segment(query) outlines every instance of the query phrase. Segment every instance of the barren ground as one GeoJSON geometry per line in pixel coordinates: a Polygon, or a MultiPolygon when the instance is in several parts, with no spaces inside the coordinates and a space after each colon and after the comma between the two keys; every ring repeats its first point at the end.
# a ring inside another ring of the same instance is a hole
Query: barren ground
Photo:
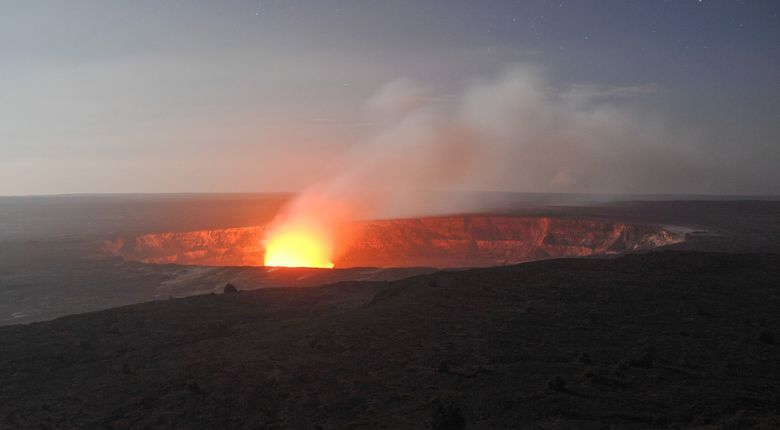
{"type": "Polygon", "coordinates": [[[391,282],[356,282],[304,288],[279,288],[151,302],[28,325],[0,327],[0,428],[325,428],[456,428],[461,416],[467,428],[779,428],[780,419],[780,257],[775,255],[684,252],[656,252],[609,259],[553,260],[499,268],[434,273],[391,282]]]}

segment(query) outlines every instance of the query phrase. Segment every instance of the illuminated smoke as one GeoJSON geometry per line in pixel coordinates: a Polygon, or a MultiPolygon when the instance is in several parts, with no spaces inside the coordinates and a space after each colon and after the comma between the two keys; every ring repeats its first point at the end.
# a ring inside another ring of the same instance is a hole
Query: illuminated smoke
{"type": "Polygon", "coordinates": [[[632,104],[634,100],[660,91],[656,86],[608,87],[577,85],[562,89],[552,88],[537,68],[516,66],[495,78],[476,80],[455,97],[439,97],[424,85],[405,79],[388,83],[366,104],[374,132],[345,156],[336,176],[324,179],[302,192],[278,217],[265,240],[270,241],[274,233],[300,223],[311,227],[332,251],[328,257],[331,262],[347,240],[344,226],[351,220],[480,210],[481,201],[471,196],[446,192],[456,190],[567,192],[638,192],[657,189],[667,182],[679,182],[681,177],[691,173],[691,149],[657,119],[632,104]]]}

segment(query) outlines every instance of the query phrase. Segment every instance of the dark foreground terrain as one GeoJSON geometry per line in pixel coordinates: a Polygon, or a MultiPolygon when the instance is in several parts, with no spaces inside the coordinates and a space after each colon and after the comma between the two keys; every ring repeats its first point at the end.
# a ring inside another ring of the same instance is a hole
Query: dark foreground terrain
{"type": "Polygon", "coordinates": [[[767,254],[724,254],[689,252],[659,252],[608,259],[553,260],[498,268],[442,272],[391,282],[356,282],[305,288],[277,288],[152,302],[29,325],[0,327],[0,428],[41,429],[99,428],[248,429],[437,428],[540,428],[551,429],[590,428],[780,428],[780,256],[767,254]]]}

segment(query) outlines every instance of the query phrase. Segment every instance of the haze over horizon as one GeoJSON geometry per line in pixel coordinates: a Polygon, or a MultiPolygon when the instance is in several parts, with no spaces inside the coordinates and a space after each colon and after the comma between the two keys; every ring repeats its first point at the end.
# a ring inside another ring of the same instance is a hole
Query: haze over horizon
{"type": "Polygon", "coordinates": [[[424,188],[527,192],[778,195],[780,190],[780,3],[770,1],[740,2],[698,0],[665,2],[469,1],[345,1],[115,2],[54,0],[6,3],[0,11],[0,195],[101,193],[220,192],[295,192],[316,188],[343,195],[383,189],[382,195],[414,200],[412,193],[424,188]]]}

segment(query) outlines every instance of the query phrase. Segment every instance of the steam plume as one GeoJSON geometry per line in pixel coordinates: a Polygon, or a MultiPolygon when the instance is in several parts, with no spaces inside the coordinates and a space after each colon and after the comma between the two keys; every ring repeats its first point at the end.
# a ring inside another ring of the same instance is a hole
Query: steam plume
{"type": "Polygon", "coordinates": [[[343,224],[356,219],[420,215],[432,212],[476,210],[474,200],[454,199],[444,200],[442,191],[457,189],[475,190],[562,192],[638,192],[661,189],[696,171],[686,162],[692,149],[659,120],[632,105],[633,98],[659,91],[656,86],[612,87],[577,85],[562,89],[551,87],[538,68],[515,66],[495,78],[475,81],[455,97],[438,97],[428,87],[408,79],[387,83],[367,104],[367,113],[376,125],[372,134],[346,156],[337,176],[313,185],[294,200],[278,220],[279,224],[294,222],[323,225],[335,250],[340,239],[336,234],[343,224]]]}

